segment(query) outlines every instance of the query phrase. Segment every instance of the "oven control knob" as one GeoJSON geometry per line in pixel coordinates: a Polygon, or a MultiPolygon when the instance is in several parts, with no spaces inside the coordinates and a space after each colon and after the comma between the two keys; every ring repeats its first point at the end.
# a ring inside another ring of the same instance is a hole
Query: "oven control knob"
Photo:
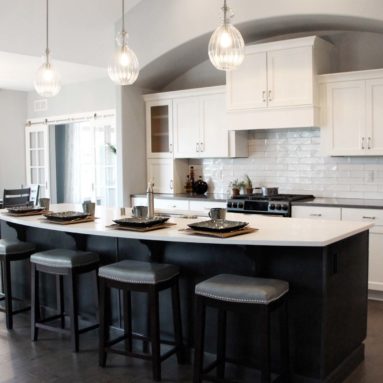
{"type": "Polygon", "coordinates": [[[282,206],[279,204],[276,205],[276,210],[281,210],[282,206]]]}
{"type": "Polygon", "coordinates": [[[275,209],[275,205],[274,204],[270,204],[269,207],[270,210],[274,210],[275,209]]]}
{"type": "Polygon", "coordinates": [[[232,202],[228,202],[227,205],[228,208],[231,208],[232,206],[232,202]]]}
{"type": "Polygon", "coordinates": [[[244,203],[243,202],[239,202],[238,204],[238,208],[244,208],[244,203]]]}
{"type": "Polygon", "coordinates": [[[282,210],[283,210],[287,211],[288,209],[288,205],[282,205],[282,210]]]}
{"type": "Polygon", "coordinates": [[[233,202],[232,205],[233,208],[237,208],[237,202],[233,202]]]}

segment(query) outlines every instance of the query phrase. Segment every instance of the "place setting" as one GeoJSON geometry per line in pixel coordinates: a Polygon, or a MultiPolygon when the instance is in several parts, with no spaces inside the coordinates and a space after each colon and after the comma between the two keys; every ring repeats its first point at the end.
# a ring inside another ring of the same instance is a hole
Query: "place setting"
{"type": "Polygon", "coordinates": [[[226,209],[222,208],[212,208],[209,212],[209,217],[212,219],[188,224],[188,228],[181,229],[179,230],[191,234],[209,236],[221,238],[227,238],[250,233],[257,231],[259,229],[248,227],[248,222],[240,221],[234,221],[226,220],[226,209]]]}
{"type": "Polygon", "coordinates": [[[95,213],[95,209],[96,203],[89,201],[84,201],[82,205],[83,209],[83,212],[75,211],[63,211],[59,212],[45,211],[43,220],[50,223],[55,224],[64,225],[75,224],[79,223],[92,222],[96,220],[95,213]]]}
{"type": "Polygon", "coordinates": [[[118,219],[113,220],[114,224],[107,226],[109,228],[117,230],[123,230],[141,232],[146,232],[166,228],[176,225],[175,223],[171,223],[167,222],[170,217],[164,216],[158,216],[148,217],[148,210],[147,206],[134,206],[132,209],[132,216],[128,217],[122,217],[118,219]]]}
{"type": "Polygon", "coordinates": [[[47,214],[49,212],[50,200],[49,198],[40,198],[39,201],[39,206],[35,206],[30,202],[24,205],[8,207],[6,212],[5,213],[6,215],[16,217],[23,217],[30,216],[47,214]]]}

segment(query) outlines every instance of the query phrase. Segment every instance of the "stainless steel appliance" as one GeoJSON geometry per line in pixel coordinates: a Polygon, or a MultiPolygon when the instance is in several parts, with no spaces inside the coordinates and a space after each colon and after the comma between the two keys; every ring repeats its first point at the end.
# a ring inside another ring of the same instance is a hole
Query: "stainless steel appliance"
{"type": "Polygon", "coordinates": [[[310,200],[314,199],[314,195],[285,194],[280,194],[268,196],[264,196],[263,194],[253,194],[249,195],[241,195],[230,198],[227,202],[227,212],[235,212],[253,214],[260,214],[282,216],[287,217],[291,217],[291,204],[293,201],[310,200]]]}

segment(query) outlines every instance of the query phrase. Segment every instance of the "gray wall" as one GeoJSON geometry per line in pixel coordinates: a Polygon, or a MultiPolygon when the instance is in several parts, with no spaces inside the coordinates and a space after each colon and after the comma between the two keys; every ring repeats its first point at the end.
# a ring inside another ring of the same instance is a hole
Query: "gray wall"
{"type": "Polygon", "coordinates": [[[15,91],[0,90],[0,181],[0,198],[2,198],[3,188],[18,188],[26,182],[25,165],[25,126],[27,106],[27,93],[15,91]]]}
{"type": "Polygon", "coordinates": [[[44,118],[48,116],[53,116],[86,112],[90,112],[100,110],[115,109],[116,99],[116,86],[108,79],[93,81],[67,85],[63,87],[57,96],[48,99],[48,110],[43,112],[35,112],[33,106],[34,101],[40,99],[36,92],[32,91],[28,93],[28,118],[44,118]]]}

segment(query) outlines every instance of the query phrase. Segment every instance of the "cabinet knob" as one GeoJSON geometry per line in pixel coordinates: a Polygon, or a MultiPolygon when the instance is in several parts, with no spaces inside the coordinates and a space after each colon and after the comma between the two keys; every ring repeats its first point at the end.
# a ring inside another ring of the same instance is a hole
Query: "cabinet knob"
{"type": "Polygon", "coordinates": [[[375,220],[377,218],[374,216],[362,216],[363,219],[375,220]]]}
{"type": "Polygon", "coordinates": [[[319,213],[311,213],[310,216],[315,217],[320,217],[323,215],[319,213]]]}
{"type": "Polygon", "coordinates": [[[173,151],[173,145],[171,142],[169,145],[169,152],[172,153],[173,151]]]}
{"type": "Polygon", "coordinates": [[[272,101],[272,92],[270,89],[268,92],[268,101],[272,101]]]}
{"type": "Polygon", "coordinates": [[[368,137],[367,146],[368,149],[371,149],[371,137],[368,137]]]}
{"type": "Polygon", "coordinates": [[[365,138],[366,137],[362,137],[361,145],[361,149],[364,150],[365,148],[364,144],[365,138]]]}
{"type": "Polygon", "coordinates": [[[169,183],[170,190],[173,190],[173,180],[171,179],[169,183]]]}
{"type": "Polygon", "coordinates": [[[204,150],[204,144],[202,141],[200,144],[200,151],[203,152],[204,150]]]}
{"type": "Polygon", "coordinates": [[[262,101],[265,102],[266,102],[266,92],[264,89],[262,92],[262,101]]]}

